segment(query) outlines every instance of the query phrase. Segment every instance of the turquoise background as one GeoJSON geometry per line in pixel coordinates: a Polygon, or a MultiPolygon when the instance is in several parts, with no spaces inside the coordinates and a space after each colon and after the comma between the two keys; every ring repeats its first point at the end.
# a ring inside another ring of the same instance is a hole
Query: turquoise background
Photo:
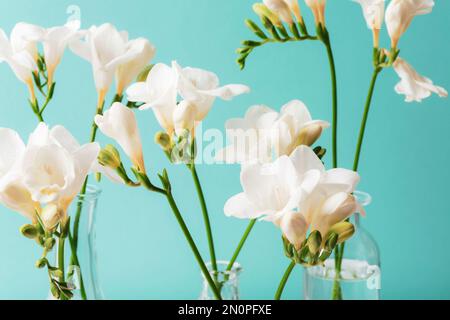
{"type": "MultiPolygon", "coordinates": [[[[450,257],[449,244],[450,210],[448,206],[450,149],[450,102],[434,96],[420,104],[406,104],[393,88],[399,79],[391,69],[381,75],[376,91],[362,158],[362,189],[371,193],[374,199],[364,223],[377,240],[381,249],[383,269],[383,297],[387,299],[450,298],[450,257]]],[[[245,83],[252,87],[252,93],[228,103],[218,101],[203,127],[222,129],[227,118],[243,116],[248,106],[261,103],[277,108],[294,98],[302,99],[309,107],[315,119],[331,119],[329,72],[324,48],[317,42],[266,46],[252,54],[245,72],[240,72],[234,61],[241,40],[254,38],[242,23],[246,17],[256,18],[250,7],[254,1],[230,0],[131,0],[127,1],[87,0],[20,0],[10,1],[0,0],[0,25],[8,34],[16,22],[25,21],[46,26],[62,24],[67,20],[66,8],[73,3],[81,8],[83,27],[109,22],[130,32],[131,37],[147,36],[159,50],[154,61],[168,63],[175,58],[182,64],[215,71],[224,83],[245,83]]],[[[106,297],[113,299],[131,299],[198,298],[201,280],[197,265],[164,199],[160,196],[103,181],[101,185],[104,190],[99,208],[98,237],[100,272],[106,297]]],[[[343,0],[330,0],[327,17],[335,52],[340,88],[340,166],[351,166],[362,109],[371,76],[372,40],[357,4],[343,0]]],[[[34,269],[34,263],[41,253],[35,244],[19,235],[18,228],[27,221],[2,207],[0,213],[0,298],[41,299],[47,296],[48,284],[45,272],[34,269]]],[[[56,74],[57,92],[45,115],[50,124],[63,124],[82,141],[87,141],[96,99],[90,65],[68,51],[56,74]]],[[[421,73],[433,79],[435,83],[450,89],[448,54],[450,49],[448,13],[450,9],[450,1],[438,1],[432,14],[417,18],[401,41],[401,54],[421,73]]],[[[283,256],[279,231],[268,223],[259,223],[239,260],[245,269],[241,279],[241,298],[271,299],[288,262],[283,256]]],[[[248,222],[224,217],[223,206],[228,198],[240,191],[239,166],[199,166],[211,213],[219,258],[228,260],[248,222]]],[[[175,193],[188,223],[206,259],[208,253],[198,204],[188,170],[182,167],[171,167],[152,139],[159,128],[151,112],[138,112],[148,166],[155,171],[167,167],[175,184],[175,193]]],[[[0,64],[0,126],[17,129],[25,138],[34,128],[36,121],[26,101],[26,90],[5,64],[0,64]]],[[[301,299],[301,271],[299,267],[286,288],[285,298],[301,299]]],[[[330,147],[330,131],[319,142],[324,146],[330,147]]],[[[312,18],[302,2],[307,21],[311,27],[312,18]]],[[[382,44],[389,45],[388,38],[383,29],[382,44]]]]}

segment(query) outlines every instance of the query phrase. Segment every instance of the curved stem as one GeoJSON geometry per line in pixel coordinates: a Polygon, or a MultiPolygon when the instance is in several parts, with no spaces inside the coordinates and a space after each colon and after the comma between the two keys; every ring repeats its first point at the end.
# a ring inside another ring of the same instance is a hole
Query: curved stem
{"type": "Polygon", "coordinates": [[[214,295],[217,300],[222,300],[219,290],[218,290],[214,281],[211,276],[211,275],[204,262],[198,249],[180,212],[177,206],[172,194],[169,189],[166,193],[166,197],[173,212],[187,240],[190,247],[201,269],[203,274],[209,285],[214,295]]]}
{"type": "Polygon", "coordinates": [[[218,269],[213,237],[212,232],[210,220],[206,203],[204,195],[195,165],[195,163],[191,163],[190,167],[192,175],[198,196],[201,206],[208,242],[209,250],[210,251],[211,263],[214,274],[217,274],[218,269]]]}
{"type": "MultiPolygon", "coordinates": [[[[372,77],[362,119],[355,155],[353,170],[356,172],[358,172],[361,154],[366,128],[372,100],[378,76],[382,69],[378,67],[375,67],[372,77]]],[[[342,270],[342,265],[345,249],[345,243],[344,243],[337,247],[335,253],[335,261],[336,277],[334,282],[333,289],[332,300],[342,300],[342,290],[340,284],[340,274],[342,270]]]]}
{"type": "Polygon", "coordinates": [[[332,110],[333,114],[332,129],[333,130],[332,135],[333,157],[333,167],[336,168],[338,167],[338,142],[337,138],[338,130],[338,101],[337,80],[336,69],[335,64],[334,57],[328,33],[325,29],[325,37],[323,41],[326,47],[330,66],[331,77],[332,83],[332,110]]]}
{"type": "Polygon", "coordinates": [[[295,261],[292,261],[285,272],[283,277],[280,283],[274,299],[276,300],[280,300],[287,282],[292,272],[296,265],[295,261]]]}
{"type": "Polygon", "coordinates": [[[257,221],[256,219],[252,220],[251,221],[243,235],[233,255],[233,256],[228,265],[226,271],[231,271],[245,243],[248,238],[248,237],[255,225],[257,221]]]}
{"type": "Polygon", "coordinates": [[[359,164],[364,137],[367,123],[374,91],[377,79],[381,69],[375,68],[372,78],[366,102],[364,114],[362,120],[357,146],[356,153],[355,151],[355,156],[353,170],[357,172],[359,168],[359,164]]]}

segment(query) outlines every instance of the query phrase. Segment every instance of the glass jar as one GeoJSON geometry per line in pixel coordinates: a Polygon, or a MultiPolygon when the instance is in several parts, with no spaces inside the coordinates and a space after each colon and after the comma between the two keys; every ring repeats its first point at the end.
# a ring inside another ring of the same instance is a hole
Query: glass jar
{"type": "MultiPolygon", "coordinates": [[[[71,205],[68,213],[71,218],[71,222],[72,238],[77,215],[79,218],[77,253],[78,263],[73,259],[70,240],[66,238],[64,249],[64,256],[66,275],[66,281],[72,289],[73,296],[72,300],[101,300],[105,298],[100,284],[97,263],[96,232],[97,204],[102,191],[99,188],[90,184],[87,188],[86,194],[78,196],[71,205]]],[[[58,259],[58,249],[55,249],[55,253],[56,259],[58,259]]],[[[59,248],[58,243],[54,248],[59,248]]],[[[57,261],[54,265],[59,265],[57,261]]],[[[51,300],[53,295],[50,293],[51,300]]]]}
{"type": "MultiPolygon", "coordinates": [[[[217,283],[219,290],[221,294],[222,300],[239,300],[239,277],[242,271],[241,267],[238,263],[234,263],[233,268],[229,271],[226,270],[230,262],[222,261],[217,261],[218,272],[212,270],[212,263],[207,263],[206,265],[213,279],[217,283]]],[[[203,288],[201,293],[200,300],[215,300],[214,296],[212,292],[208,283],[202,273],[203,284],[203,288]]]]}
{"type": "MultiPolygon", "coordinates": [[[[306,300],[379,300],[381,291],[381,269],[378,245],[368,231],[363,228],[361,224],[360,214],[356,213],[351,220],[355,227],[355,233],[353,237],[345,243],[345,248],[340,275],[337,275],[335,265],[335,259],[329,258],[324,265],[305,269],[304,276],[304,295],[306,300]]],[[[362,192],[355,192],[354,195],[365,208],[371,203],[372,199],[369,194],[362,192]]]]}

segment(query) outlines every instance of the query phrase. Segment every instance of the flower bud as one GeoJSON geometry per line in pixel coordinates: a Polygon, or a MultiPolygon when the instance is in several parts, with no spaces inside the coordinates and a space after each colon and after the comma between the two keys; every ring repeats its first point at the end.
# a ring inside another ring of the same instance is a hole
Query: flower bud
{"type": "Polygon", "coordinates": [[[113,146],[111,145],[107,145],[106,147],[101,150],[99,154],[98,159],[99,162],[102,166],[111,168],[111,169],[115,170],[120,167],[122,162],[121,161],[120,154],[117,149],[113,146]]]}
{"type": "Polygon", "coordinates": [[[190,132],[194,129],[197,112],[195,105],[185,100],[179,103],[176,107],[173,115],[173,119],[175,127],[176,135],[182,135],[186,130],[190,132]]]}
{"type": "Polygon", "coordinates": [[[333,251],[338,243],[339,235],[333,232],[330,232],[327,237],[326,244],[325,242],[325,247],[327,251],[333,251]]]}
{"type": "Polygon", "coordinates": [[[58,207],[54,204],[48,204],[42,211],[40,215],[42,221],[44,225],[47,230],[54,230],[57,226],[59,223],[61,219],[61,213],[58,207]]]}
{"type": "Polygon", "coordinates": [[[313,231],[308,238],[307,243],[307,245],[311,254],[314,255],[315,255],[320,251],[322,243],[322,237],[319,231],[315,230],[317,231],[313,231]]]}
{"type": "Polygon", "coordinates": [[[300,6],[299,5],[298,0],[285,0],[283,1],[287,4],[294,15],[296,17],[297,21],[303,24],[303,18],[301,14],[300,6]]]}
{"type": "Polygon", "coordinates": [[[289,6],[283,1],[285,0],[263,0],[264,3],[267,7],[269,9],[277,15],[286,23],[290,25],[294,24],[293,23],[293,19],[290,10],[289,6]]]}
{"type": "Polygon", "coordinates": [[[57,241],[53,238],[48,238],[46,241],[45,239],[44,246],[48,251],[52,250],[56,242],[57,241]]]}
{"type": "Polygon", "coordinates": [[[260,3],[257,3],[253,5],[253,9],[258,16],[262,19],[265,17],[270,20],[271,23],[277,27],[282,27],[282,23],[279,17],[273,12],[265,5],[260,3]]]}
{"type": "Polygon", "coordinates": [[[45,267],[46,265],[47,267],[48,262],[46,258],[42,258],[38,260],[35,265],[37,267],[35,268],[41,269],[45,267]]]}
{"type": "Polygon", "coordinates": [[[298,145],[303,145],[310,146],[314,144],[319,138],[322,134],[323,130],[322,126],[318,125],[311,125],[307,127],[301,130],[301,131],[298,138],[298,145]]]}
{"type": "Polygon", "coordinates": [[[22,226],[20,229],[20,231],[26,238],[34,240],[35,239],[38,237],[39,233],[38,229],[35,226],[29,224],[22,226]]]}
{"type": "Polygon", "coordinates": [[[349,222],[343,222],[335,224],[331,227],[329,231],[329,235],[336,234],[338,237],[337,244],[340,244],[346,241],[352,237],[355,232],[355,228],[354,225],[349,222]]]}
{"type": "Polygon", "coordinates": [[[172,142],[171,138],[167,133],[163,132],[158,132],[155,136],[155,143],[161,146],[161,148],[165,151],[170,151],[172,147],[172,142]]]}

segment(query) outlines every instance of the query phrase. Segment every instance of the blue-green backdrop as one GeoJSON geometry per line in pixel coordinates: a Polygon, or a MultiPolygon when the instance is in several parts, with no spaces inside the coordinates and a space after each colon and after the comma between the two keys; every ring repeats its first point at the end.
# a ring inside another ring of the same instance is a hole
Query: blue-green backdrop
{"type": "MultiPolygon", "coordinates": [[[[377,240],[381,249],[383,270],[383,298],[450,298],[450,255],[449,246],[450,211],[448,200],[450,173],[450,101],[433,97],[420,104],[406,104],[393,89],[398,80],[392,69],[382,73],[375,95],[361,166],[362,181],[361,188],[371,193],[374,199],[364,223],[377,240]]],[[[228,103],[218,101],[204,124],[205,128],[222,128],[226,119],[243,115],[250,105],[264,103],[276,108],[294,98],[303,99],[316,119],[331,119],[329,70],[323,46],[318,43],[296,43],[266,46],[251,56],[246,70],[242,73],[234,62],[239,41],[253,37],[244,25],[244,18],[255,17],[249,0],[149,0],[108,1],[104,0],[0,0],[0,27],[9,33],[16,22],[25,21],[46,26],[62,24],[67,20],[66,9],[71,4],[81,7],[82,27],[109,22],[128,31],[132,37],[145,36],[154,43],[158,51],[155,61],[168,63],[175,58],[182,64],[212,70],[219,74],[223,83],[245,83],[252,87],[252,93],[228,103]]],[[[98,235],[100,273],[107,298],[119,299],[198,298],[201,280],[196,263],[164,199],[141,190],[132,190],[104,181],[101,185],[104,191],[99,208],[98,235]]],[[[340,166],[351,166],[359,123],[372,69],[371,35],[364,22],[358,5],[349,0],[331,0],[326,11],[337,62],[340,100],[340,166]]],[[[33,268],[40,253],[36,245],[20,236],[18,229],[26,221],[20,216],[1,207],[0,215],[0,298],[45,299],[48,290],[46,273],[33,268]]],[[[90,66],[68,50],[57,73],[58,88],[54,100],[45,115],[49,124],[64,124],[82,141],[86,142],[96,100],[90,66]]],[[[448,56],[450,2],[439,0],[432,14],[417,18],[401,41],[401,55],[421,72],[449,90],[450,84],[448,56]]],[[[272,298],[287,262],[281,249],[279,231],[268,223],[259,223],[239,260],[245,268],[241,278],[242,298],[272,298]]],[[[223,202],[240,190],[238,166],[199,166],[210,208],[219,258],[228,260],[247,223],[223,216],[223,202]]],[[[158,127],[150,111],[138,115],[149,169],[169,167],[181,207],[205,257],[208,253],[196,197],[188,171],[180,167],[170,167],[152,138],[158,127]]],[[[0,64],[0,126],[14,128],[26,137],[37,124],[26,100],[26,88],[19,83],[6,64],[0,64]]],[[[301,271],[298,267],[287,288],[286,298],[299,299],[301,295],[301,271]]],[[[328,131],[321,140],[321,145],[330,146],[330,135],[328,131]]],[[[383,29],[382,44],[389,45],[388,39],[383,29]]],[[[307,22],[312,24],[312,18],[305,8],[307,22]]]]}

